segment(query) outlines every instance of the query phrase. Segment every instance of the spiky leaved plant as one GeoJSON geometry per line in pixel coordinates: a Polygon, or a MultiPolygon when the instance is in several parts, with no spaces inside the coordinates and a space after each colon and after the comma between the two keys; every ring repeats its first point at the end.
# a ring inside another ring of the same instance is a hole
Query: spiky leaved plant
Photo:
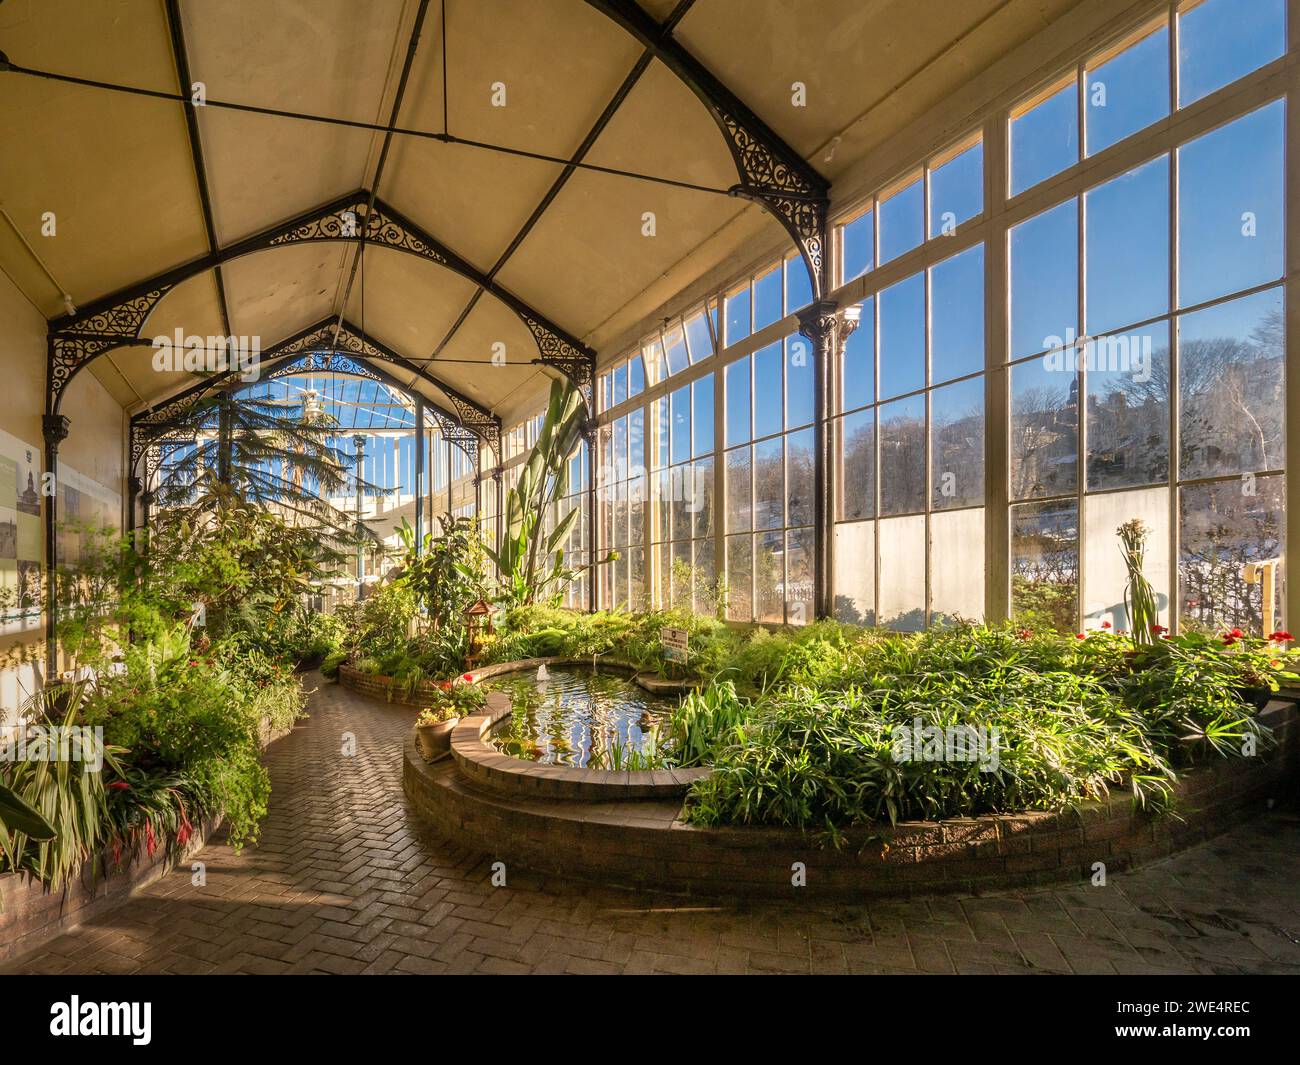
{"type": "Polygon", "coordinates": [[[1117,533],[1128,576],[1125,592],[1125,600],[1134,643],[1150,643],[1154,641],[1158,619],[1158,608],[1154,589],[1143,573],[1145,550],[1151,529],[1139,519],[1131,519],[1118,527],[1117,533]]]}

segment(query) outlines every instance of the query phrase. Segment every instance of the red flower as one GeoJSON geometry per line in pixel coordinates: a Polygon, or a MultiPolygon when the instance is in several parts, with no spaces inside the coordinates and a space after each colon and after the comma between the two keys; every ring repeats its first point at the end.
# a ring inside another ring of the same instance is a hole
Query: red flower
{"type": "Polygon", "coordinates": [[[452,688],[452,681],[440,681],[438,684],[439,689],[445,692],[450,692],[452,688]]]}
{"type": "Polygon", "coordinates": [[[1275,642],[1290,641],[1294,640],[1292,634],[1284,630],[1280,630],[1274,632],[1269,635],[1269,640],[1275,642]]]}
{"type": "Polygon", "coordinates": [[[1239,628],[1233,628],[1228,635],[1232,636],[1235,639],[1241,639],[1244,635],[1243,631],[1239,628]]]}
{"type": "Polygon", "coordinates": [[[1111,622],[1107,620],[1103,620],[1101,623],[1101,628],[1106,629],[1112,628],[1111,622]]]}
{"type": "Polygon", "coordinates": [[[1168,631],[1166,627],[1158,624],[1152,624],[1150,627],[1150,632],[1154,634],[1161,634],[1168,631]]]}
{"type": "Polygon", "coordinates": [[[109,787],[115,790],[123,791],[125,790],[129,790],[130,786],[127,782],[120,780],[116,780],[109,783],[109,787]]]}
{"type": "Polygon", "coordinates": [[[474,678],[473,673],[467,672],[462,675],[462,680],[466,682],[473,682],[474,678]]]}
{"type": "Polygon", "coordinates": [[[1087,638],[1086,633],[1079,632],[1075,634],[1075,638],[1082,640],[1087,638]]]}
{"type": "Polygon", "coordinates": [[[1025,629],[1017,631],[1017,637],[1022,640],[1029,639],[1032,635],[1031,630],[1025,629]]]}
{"type": "Polygon", "coordinates": [[[1222,638],[1226,646],[1233,646],[1237,640],[1230,635],[1226,635],[1222,638]]]}

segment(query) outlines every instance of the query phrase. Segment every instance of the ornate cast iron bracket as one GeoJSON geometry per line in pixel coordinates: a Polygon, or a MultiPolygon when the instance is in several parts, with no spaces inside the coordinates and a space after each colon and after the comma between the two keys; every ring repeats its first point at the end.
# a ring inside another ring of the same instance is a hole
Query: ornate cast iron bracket
{"type": "Polygon", "coordinates": [[[792,237],[809,270],[814,300],[823,299],[831,290],[826,251],[829,182],[673,37],[675,22],[660,23],[633,0],[586,0],[589,4],[620,25],[666,66],[700,99],[721,129],[741,181],[731,189],[732,194],[755,201],[771,213],[792,237]]]}

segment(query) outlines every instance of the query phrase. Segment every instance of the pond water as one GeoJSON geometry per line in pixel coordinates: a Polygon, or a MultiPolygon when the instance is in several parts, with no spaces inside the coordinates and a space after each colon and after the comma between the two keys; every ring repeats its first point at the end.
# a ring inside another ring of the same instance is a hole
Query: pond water
{"type": "MultiPolygon", "coordinates": [[[[515,711],[495,728],[488,738],[501,753],[543,764],[610,769],[649,768],[640,761],[654,752],[678,699],[647,693],[623,673],[570,666],[550,667],[548,678],[541,681],[533,671],[504,676],[484,686],[510,694],[515,711]]],[[[659,750],[656,766],[665,764],[663,750],[659,750]]]]}

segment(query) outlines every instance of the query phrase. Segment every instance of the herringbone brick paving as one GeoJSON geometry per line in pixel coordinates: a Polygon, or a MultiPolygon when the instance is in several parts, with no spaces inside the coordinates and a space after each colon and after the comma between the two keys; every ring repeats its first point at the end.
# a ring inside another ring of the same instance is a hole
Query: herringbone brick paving
{"type": "Polygon", "coordinates": [[[237,854],[222,842],[211,842],[196,858],[206,865],[206,886],[193,886],[191,869],[181,868],[114,909],[7,967],[8,972],[53,973],[1175,973],[1300,972],[1300,818],[1289,812],[1265,815],[1212,842],[1135,873],[1112,876],[1107,888],[1078,887],[981,897],[870,901],[851,906],[815,906],[792,902],[717,903],[615,891],[550,879],[511,869],[506,887],[490,886],[488,859],[433,836],[408,811],[401,788],[401,748],[412,714],[326,684],[311,697],[311,717],[266,753],[274,790],[260,843],[237,854]],[[355,755],[342,754],[348,732],[355,738],[355,755]]]}

